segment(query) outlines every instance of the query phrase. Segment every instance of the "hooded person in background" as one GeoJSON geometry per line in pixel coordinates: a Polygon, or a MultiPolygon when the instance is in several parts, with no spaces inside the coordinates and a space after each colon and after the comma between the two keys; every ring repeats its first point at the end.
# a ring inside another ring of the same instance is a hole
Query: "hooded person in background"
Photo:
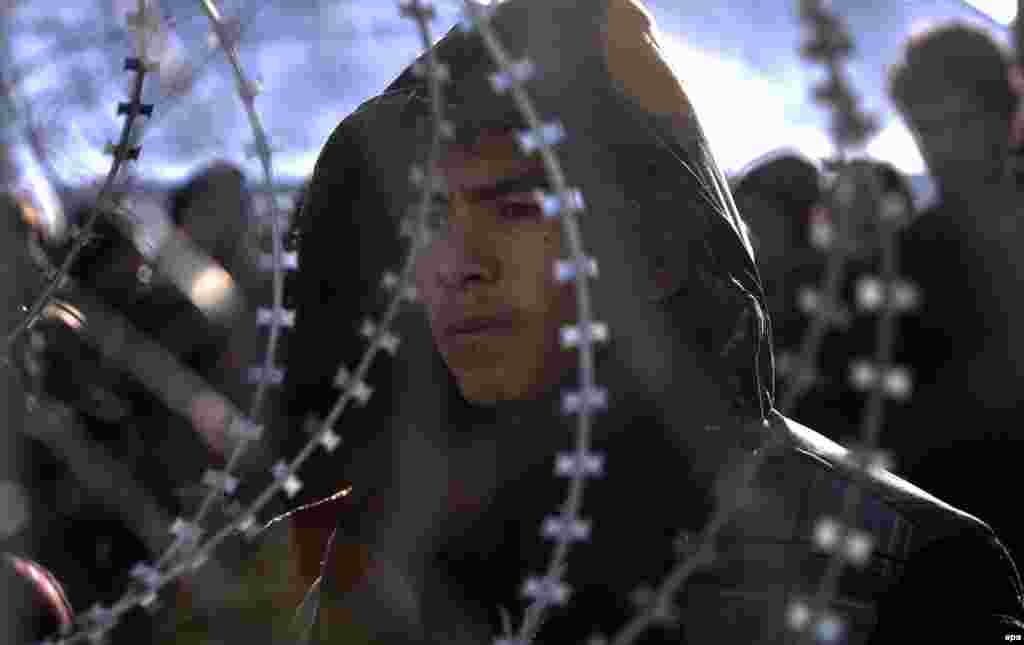
{"type": "MultiPolygon", "coordinates": [[[[683,86],[662,57],[650,12],[633,0],[510,0],[495,7],[494,27],[513,60],[528,56],[539,72],[528,87],[541,115],[558,116],[568,135],[557,151],[572,185],[580,187],[588,205],[579,219],[586,252],[600,264],[593,290],[595,318],[608,324],[611,341],[596,347],[596,381],[608,391],[609,409],[594,418],[593,448],[607,456],[606,475],[587,484],[581,515],[594,523],[591,538],[571,548],[565,577],[572,590],[567,606],[549,608],[538,642],[583,642],[594,633],[615,634],[636,611],[643,587],[656,587],[721,505],[736,507],[715,541],[717,556],[673,597],[679,621],[645,631],[638,643],[792,642],[797,635],[786,621],[795,601],[817,591],[829,557],[813,540],[821,518],[838,514],[853,476],[847,450],[775,412],[769,321],[749,242],[683,86]],[[759,451],[764,460],[745,504],[738,501],[737,468],[759,451]]],[[[345,418],[336,429],[382,442],[379,462],[337,470],[337,489],[355,488],[282,517],[266,528],[267,554],[283,571],[274,583],[257,576],[253,588],[278,588],[282,605],[309,587],[293,626],[304,642],[490,642],[502,627],[502,611],[517,612],[523,580],[546,569],[553,546],[541,536],[542,521],[565,501],[565,485],[553,476],[552,456],[567,448],[576,418],[558,412],[565,392],[578,388],[575,351],[559,347],[559,328],[576,323],[573,285],[555,280],[553,263],[568,256],[557,219],[545,219],[531,194],[546,184],[538,155],[520,150],[513,134],[524,125],[510,97],[493,95],[487,77],[494,69],[478,35],[453,29],[433,49],[450,74],[444,97],[458,139],[447,144],[439,167],[448,185],[432,238],[418,253],[415,272],[419,306],[394,322],[403,348],[368,380],[382,379],[387,398],[378,417],[345,418]]],[[[408,182],[410,163],[423,160],[431,127],[426,82],[412,68],[341,123],[321,151],[302,214],[295,342],[289,352],[292,428],[307,413],[324,414],[337,392],[328,387],[347,336],[338,323],[381,302],[365,288],[381,269],[396,269],[403,255],[393,237],[417,192],[408,182]]],[[[987,525],[882,470],[871,471],[855,525],[871,535],[871,564],[842,577],[833,607],[841,618],[845,642],[882,644],[924,638],[972,642],[1024,632],[1021,586],[1014,564],[987,525]]]]}
{"type": "MultiPolygon", "coordinates": [[[[807,303],[808,295],[822,293],[833,254],[842,253],[842,276],[835,302],[843,317],[827,328],[814,358],[815,381],[803,395],[790,402],[786,414],[843,444],[858,441],[869,393],[851,383],[851,364],[875,354],[878,343],[878,311],[866,310],[859,302],[858,290],[862,280],[882,274],[882,236],[889,234],[894,244],[914,212],[912,192],[906,179],[888,163],[865,160],[852,161],[846,180],[859,181],[862,195],[869,194],[872,182],[885,197],[898,199],[909,217],[890,231],[878,225],[881,213],[876,206],[865,202],[843,214],[836,207],[837,178],[827,183],[812,161],[795,154],[778,154],[756,162],[735,184],[735,199],[751,229],[754,248],[769,304],[781,401],[789,401],[785,390],[794,386],[795,371],[815,315],[807,303]]],[[[903,430],[887,414],[901,402],[889,402],[880,441],[888,449],[891,433],[903,430]]],[[[901,334],[897,332],[895,349],[897,362],[902,361],[901,334]]]]}
{"type": "Polygon", "coordinates": [[[258,247],[253,214],[253,197],[241,168],[225,161],[216,161],[200,169],[182,186],[171,194],[169,201],[169,211],[172,220],[187,237],[221,266],[249,293],[262,281],[256,255],[258,247]]]}

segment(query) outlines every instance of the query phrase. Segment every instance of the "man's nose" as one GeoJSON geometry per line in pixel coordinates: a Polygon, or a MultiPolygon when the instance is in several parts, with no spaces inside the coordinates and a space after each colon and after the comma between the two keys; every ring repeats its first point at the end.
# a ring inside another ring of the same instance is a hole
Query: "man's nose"
{"type": "Polygon", "coordinates": [[[442,286],[449,289],[464,289],[474,282],[485,282],[493,279],[495,275],[493,259],[479,240],[474,239],[473,233],[461,230],[458,225],[450,226],[444,238],[440,240],[439,259],[437,277],[442,286]]]}
{"type": "Polygon", "coordinates": [[[459,199],[454,199],[445,233],[438,241],[440,246],[437,276],[442,286],[452,289],[464,289],[473,282],[485,282],[495,279],[497,271],[497,263],[489,242],[491,237],[477,221],[480,216],[459,199]]]}

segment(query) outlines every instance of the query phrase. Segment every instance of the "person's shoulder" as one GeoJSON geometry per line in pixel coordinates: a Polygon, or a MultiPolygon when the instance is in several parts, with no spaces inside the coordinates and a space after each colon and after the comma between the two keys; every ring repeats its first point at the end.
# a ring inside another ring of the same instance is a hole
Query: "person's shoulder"
{"type": "MultiPolygon", "coordinates": [[[[856,528],[865,531],[871,545],[872,571],[876,572],[878,633],[888,638],[900,634],[944,633],[985,634],[1024,634],[1024,591],[1016,565],[1007,549],[986,523],[883,468],[871,469],[859,480],[861,498],[856,528]]],[[[784,429],[790,440],[788,453],[784,457],[790,468],[802,471],[801,481],[807,486],[807,518],[840,517],[839,510],[858,474],[851,450],[794,421],[783,418],[784,429]]]]}
{"type": "Polygon", "coordinates": [[[795,421],[781,416],[782,430],[786,433],[788,446],[786,457],[792,467],[803,470],[807,476],[818,483],[817,490],[821,492],[818,502],[823,508],[837,501],[836,495],[842,496],[855,481],[859,482],[864,503],[862,512],[878,520],[886,518],[903,523],[902,551],[904,555],[923,548],[930,543],[950,537],[973,537],[983,541],[993,534],[989,526],[974,516],[938,498],[912,483],[881,467],[870,468],[859,478],[854,451],[795,421]]]}

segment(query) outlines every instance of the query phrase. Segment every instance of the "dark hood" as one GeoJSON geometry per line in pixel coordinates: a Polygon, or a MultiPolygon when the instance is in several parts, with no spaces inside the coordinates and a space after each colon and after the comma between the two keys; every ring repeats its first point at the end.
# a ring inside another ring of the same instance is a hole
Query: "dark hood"
{"type": "MultiPolygon", "coordinates": [[[[597,259],[601,271],[592,288],[595,318],[608,324],[612,340],[597,359],[597,383],[609,389],[612,410],[599,418],[595,434],[637,428],[637,419],[652,417],[689,455],[746,442],[744,429],[761,428],[773,405],[773,374],[769,326],[762,289],[738,212],[680,80],[666,63],[657,44],[651,17],[642,7],[626,0],[511,0],[498,6],[493,23],[514,61],[527,51],[539,74],[527,87],[543,119],[561,121],[569,137],[556,149],[570,185],[581,188],[588,209],[579,218],[585,252],[597,259]]],[[[290,351],[289,388],[292,411],[316,407],[323,413],[338,392],[329,385],[340,362],[352,368],[367,345],[357,332],[364,315],[380,316],[388,295],[379,288],[381,272],[399,270],[405,249],[396,229],[417,196],[409,181],[409,164],[424,160],[431,132],[426,87],[409,66],[382,94],[367,101],[337,127],[320,154],[299,221],[302,274],[297,287],[297,326],[290,351]]],[[[397,358],[379,357],[369,378],[378,391],[368,408],[344,413],[341,424],[351,447],[387,440],[379,418],[388,417],[397,429],[390,454],[409,454],[420,468],[410,479],[421,497],[433,495],[423,477],[432,445],[441,456],[454,454],[443,446],[490,436],[510,443],[497,451],[504,465],[526,450],[524,437],[539,436],[531,452],[548,460],[556,449],[565,449],[575,419],[557,415],[560,388],[543,401],[476,408],[463,402],[431,341],[422,312],[415,306],[395,322],[403,343],[397,358]]],[[[452,77],[445,87],[448,114],[460,139],[471,139],[480,129],[523,125],[510,97],[493,95],[487,77],[494,70],[478,38],[454,28],[433,47],[452,77]]],[[[353,456],[349,479],[408,476],[398,458],[382,467],[353,456]]],[[[716,468],[722,460],[705,454],[694,461],[716,468]]]]}
{"type": "MultiPolygon", "coordinates": [[[[667,65],[657,44],[652,19],[643,8],[630,2],[513,0],[500,5],[494,18],[497,33],[515,60],[527,51],[540,73],[527,87],[541,115],[564,123],[569,137],[557,150],[570,183],[582,189],[588,208],[581,220],[586,251],[597,257],[602,271],[594,301],[597,315],[607,320],[614,336],[633,336],[636,307],[657,301],[658,311],[686,309],[685,326],[709,334],[705,348],[717,352],[728,349],[731,374],[742,381],[743,394],[767,406],[772,392],[771,361],[761,287],[739,216],[723,176],[713,158],[682,81],[667,65]],[[729,341],[741,327],[747,337],[741,347],[731,348],[729,341]]],[[[322,150],[310,194],[327,199],[328,173],[351,161],[352,150],[345,150],[343,129],[362,141],[360,153],[370,178],[392,217],[403,216],[415,197],[408,181],[409,162],[423,159],[429,135],[425,83],[413,73],[411,64],[382,94],[368,101],[343,122],[322,150]]],[[[449,114],[461,138],[471,138],[480,128],[516,125],[522,123],[510,97],[494,95],[486,78],[494,69],[478,38],[455,27],[433,47],[438,56],[448,67],[453,81],[445,86],[449,114]]],[[[633,349],[655,364],[662,349],[638,343],[633,349]]],[[[672,324],[653,336],[674,336],[678,330],[672,324]]],[[[332,208],[332,217],[344,216],[343,205],[332,208]]]]}

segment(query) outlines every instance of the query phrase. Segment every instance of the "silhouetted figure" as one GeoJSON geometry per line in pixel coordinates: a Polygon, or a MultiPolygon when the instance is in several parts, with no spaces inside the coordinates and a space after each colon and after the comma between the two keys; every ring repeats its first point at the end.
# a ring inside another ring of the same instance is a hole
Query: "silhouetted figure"
{"type": "Polygon", "coordinates": [[[180,188],[172,192],[169,202],[169,212],[172,220],[190,240],[228,271],[248,291],[260,283],[262,273],[259,269],[259,252],[253,200],[247,179],[239,168],[227,162],[219,161],[208,165],[197,172],[180,188]]]}

